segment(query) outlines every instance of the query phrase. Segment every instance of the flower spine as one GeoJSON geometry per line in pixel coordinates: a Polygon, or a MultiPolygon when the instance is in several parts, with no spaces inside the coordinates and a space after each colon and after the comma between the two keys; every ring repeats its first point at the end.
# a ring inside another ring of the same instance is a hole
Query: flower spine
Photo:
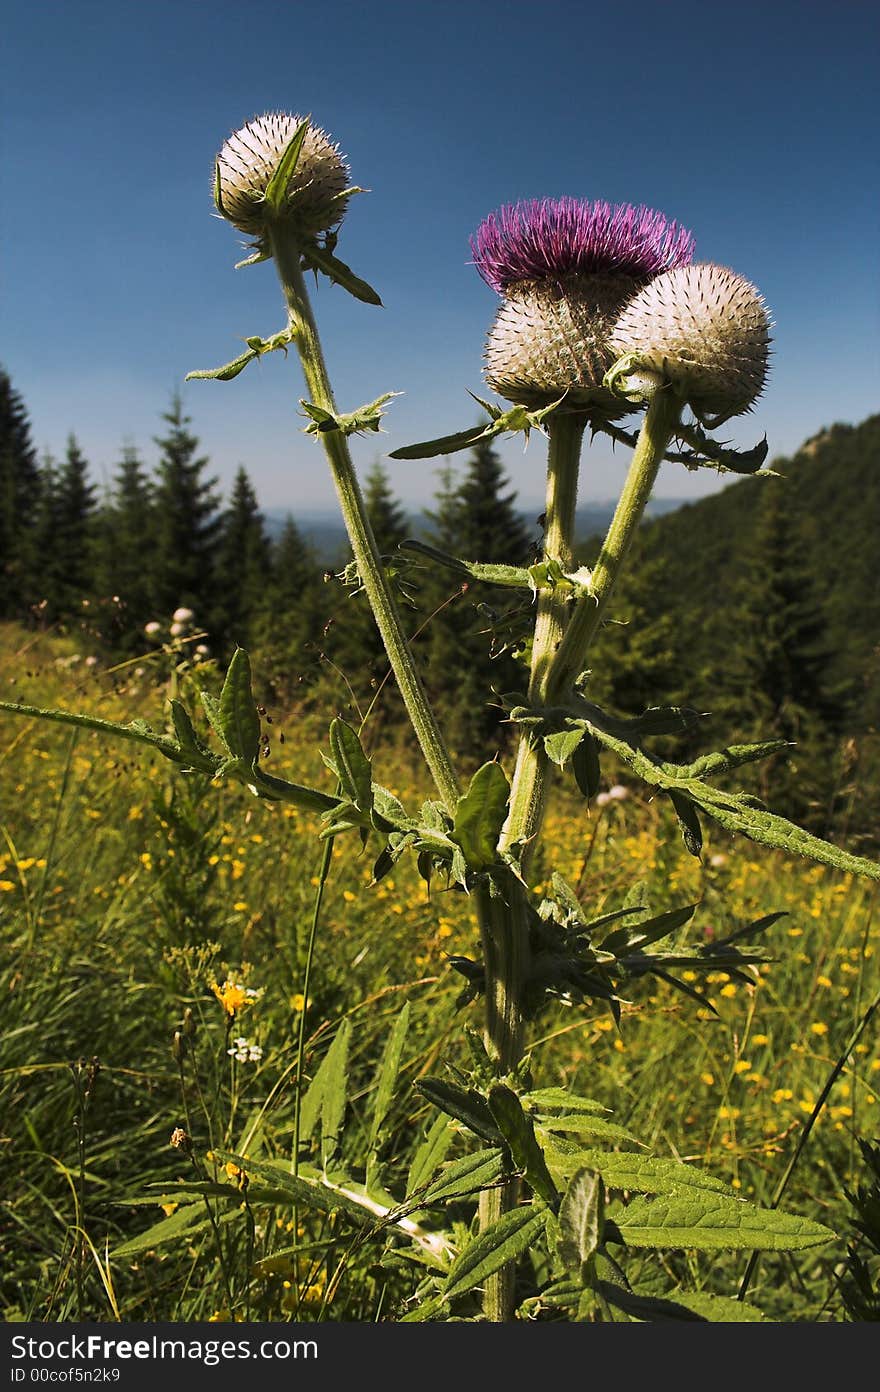
{"type": "Polygon", "coordinates": [[[699,416],[731,417],[749,411],[762,392],[767,374],[770,338],[770,322],[766,305],[754,285],[727,268],[710,264],[698,264],[669,271],[650,282],[624,307],[610,335],[610,345],[617,358],[632,354],[636,367],[668,382],[699,416]]]}

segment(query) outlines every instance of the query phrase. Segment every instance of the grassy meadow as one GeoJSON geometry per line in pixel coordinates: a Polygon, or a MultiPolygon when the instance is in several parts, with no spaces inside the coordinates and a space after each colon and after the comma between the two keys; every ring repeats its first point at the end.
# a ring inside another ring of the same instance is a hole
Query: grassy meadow
{"type": "MultiPolygon", "coordinates": [[[[425,886],[408,860],[371,887],[372,857],[353,836],[336,841],[320,908],[307,1000],[305,975],[322,858],[318,821],[289,806],[258,802],[242,788],[188,779],[162,760],[58,725],[0,717],[0,985],[4,1007],[0,1070],[0,1164],[2,1171],[0,1309],[5,1320],[397,1319],[416,1282],[410,1253],[393,1228],[249,1197],[248,1182],[222,1152],[289,1157],[294,1143],[299,1034],[305,1011],[304,1091],[347,1021],[346,1110],[321,1132],[301,1102],[300,1133],[355,1167],[371,1148],[390,1206],[405,1193],[430,1150],[459,1142],[411,1084],[467,1057],[465,1027],[481,1028],[481,1002],[457,1007],[464,982],[447,959],[478,953],[476,917],[464,893],[425,886]],[[410,1013],[399,1086],[378,1136],[372,1120],[377,1064],[406,1003],[410,1013]],[[176,1191],[194,1178],[240,1182],[240,1202],[226,1206],[206,1193],[198,1222],[175,1231],[176,1191]],[[168,1240],[139,1247],[137,1236],[166,1217],[168,1240]],[[193,1153],[169,1143],[177,1127],[193,1137],[193,1153]]],[[[531,1066],[537,1086],[567,1085],[598,1099],[663,1155],[690,1160],[732,1183],[742,1196],[770,1204],[832,1071],[880,986],[877,886],[712,832],[700,861],[686,852],[671,812],[635,790],[590,812],[576,796],[555,798],[545,833],[555,864],[596,912],[616,906],[636,878],[652,911],[699,903],[679,941],[704,942],[773,912],[785,912],[761,939],[769,955],[750,984],[710,975],[711,1007],[649,977],[625,1004],[619,1032],[607,1012],[556,1007],[532,1023],[531,1066]]],[[[846,1193],[860,1180],[858,1139],[880,1133],[880,1061],[873,1022],[839,1071],[786,1188],[781,1205],[826,1223],[839,1240],[801,1254],[762,1256],[749,1295],[771,1319],[844,1319],[835,1277],[853,1236],[846,1193]]],[[[2,698],[163,725],[166,688],[149,658],[110,672],[79,657],[70,639],[0,629],[0,687],[2,698]]],[[[327,722],[272,707],[270,770],[333,791],[333,777],[321,762],[327,722]]],[[[376,776],[409,806],[429,792],[415,752],[384,733],[373,748],[376,776]]],[[[707,1290],[734,1296],[747,1262],[740,1254],[706,1260],[676,1254],[659,1259],[707,1290]]],[[[454,1222],[469,1224],[474,1207],[460,1204],[454,1222]]],[[[609,765],[603,786],[627,780],[609,765]]]]}

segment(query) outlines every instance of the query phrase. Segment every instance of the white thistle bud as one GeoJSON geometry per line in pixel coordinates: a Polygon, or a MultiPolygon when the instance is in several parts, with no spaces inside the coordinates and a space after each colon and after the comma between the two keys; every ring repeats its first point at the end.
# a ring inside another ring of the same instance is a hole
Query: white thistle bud
{"type": "Polygon", "coordinates": [[[601,384],[610,362],[606,338],[620,310],[643,282],[630,276],[594,274],[588,277],[570,277],[564,282],[541,281],[523,282],[509,289],[488,336],[485,351],[485,377],[490,386],[506,399],[532,407],[551,403],[565,393],[568,405],[600,407],[612,414],[624,414],[630,409],[601,384]]]}
{"type": "Polygon", "coordinates": [[[728,417],[748,412],[763,390],[768,366],[770,320],[764,301],[753,285],[727,268],[707,263],[681,267],[661,274],[638,292],[623,309],[610,335],[610,345],[617,358],[634,353],[640,366],[668,380],[698,415],[728,417]]]}
{"type": "MultiPolygon", "coordinates": [[[[303,120],[301,116],[276,112],[263,115],[246,124],[227,139],[216,161],[215,196],[218,211],[244,233],[258,238],[265,229],[265,193],[284,153],[303,120]]],[[[299,231],[309,236],[332,230],[342,221],[348,201],[343,195],[349,187],[349,168],[338,148],[323,130],[310,124],[306,132],[297,165],[289,182],[283,216],[299,231]]]]}

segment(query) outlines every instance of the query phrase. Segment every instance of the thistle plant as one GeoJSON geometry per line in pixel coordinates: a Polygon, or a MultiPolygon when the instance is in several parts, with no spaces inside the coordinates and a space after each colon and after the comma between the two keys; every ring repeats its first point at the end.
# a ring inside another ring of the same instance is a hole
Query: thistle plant
{"type": "Polygon", "coordinates": [[[683,766],[651,752],[652,738],[694,732],[701,718],[690,708],[656,706],[628,719],[600,708],[589,696],[590,653],[663,460],[754,475],[767,457],[766,442],[741,453],[713,440],[707,431],[753,407],[765,383],[770,322],[759,292],[730,269],[693,263],[693,235],[658,211],[565,198],[512,205],[488,216],[473,237],[474,265],[502,301],[485,346],[485,380],[509,405],[484,400],[486,424],[395,451],[397,459],[444,455],[506,433],[547,439],[546,523],[542,558],[528,569],[496,565],[491,557],[454,557],[413,542],[423,559],[479,582],[520,589],[534,600],[534,631],[522,690],[501,694],[516,741],[510,776],[496,748],[464,785],[428,697],[368,519],[347,441],[351,434],[377,431],[393,391],[358,409],[337,407],[305,279],[310,270],[373,306],[380,296],[335,255],[346,208],[356,192],[337,146],[307,118],[272,113],[246,124],[223,144],[213,172],[215,209],[252,242],[245,266],[272,261],[288,313],[285,325],[222,367],[189,375],[228,382],[267,352],[295,350],[308,394],[301,402],[309,433],[324,449],[355,560],[436,796],[410,810],[375,777],[357,732],[338,717],[331,722],[326,759],[338,782],[333,795],[266,773],[248,655],[236,650],[219,697],[201,694],[215,742],[202,737],[182,701],[171,699],[168,732],[10,704],[6,710],[87,727],[155,748],[180,768],[244,783],[257,798],[287,802],[321,815],[325,843],[352,832],[375,848],[374,884],[409,855],[428,884],[437,879],[471,896],[479,917],[480,943],[451,963],[464,979],[461,1004],[483,1001],[483,1028],[468,1034],[472,1070],[421,1080],[417,1086],[443,1117],[418,1155],[404,1194],[389,1194],[381,1182],[379,1140],[403,1049],[408,1017],[400,1015],[379,1068],[369,1156],[358,1178],[334,1170],[349,1031],[339,1034],[292,1130],[303,1146],[321,1115],[333,1141],[317,1166],[303,1152],[280,1161],[231,1153],[219,1158],[249,1176],[251,1203],[291,1203],[371,1223],[374,1237],[412,1241],[423,1266],[408,1319],[477,1315],[496,1321],[561,1309],[571,1318],[758,1318],[760,1313],[740,1302],[675,1290],[661,1300],[633,1288],[622,1263],[626,1248],[797,1251],[832,1236],[817,1222],[742,1202],[724,1182],[682,1163],[638,1152],[638,1139],[604,1116],[597,1102],[536,1081],[528,1051],[528,1027],[550,1003],[598,1004],[620,1023],[622,995],[654,976],[695,995],[675,973],[723,971],[745,981],[763,956],[753,941],[778,915],[769,914],[722,939],[693,944],[683,934],[697,906],[689,903],[653,916],[638,892],[611,910],[554,871],[540,900],[530,889],[530,871],[555,779],[572,778],[587,805],[598,802],[601,758],[610,756],[672,805],[688,852],[700,857],[706,819],[761,843],[876,879],[880,868],[812,835],[726,785],[726,774],[780,750],[780,741],[724,748],[683,766]],[[574,524],[583,442],[599,432],[633,448],[629,471],[594,568],[574,566],[574,524]],[[446,1221],[447,1207],[479,1194],[478,1230],[464,1234],[446,1221]],[[532,1273],[525,1295],[516,1290],[517,1264],[529,1252],[532,1273]],[[463,1132],[473,1147],[447,1164],[447,1146],[463,1132]]]}

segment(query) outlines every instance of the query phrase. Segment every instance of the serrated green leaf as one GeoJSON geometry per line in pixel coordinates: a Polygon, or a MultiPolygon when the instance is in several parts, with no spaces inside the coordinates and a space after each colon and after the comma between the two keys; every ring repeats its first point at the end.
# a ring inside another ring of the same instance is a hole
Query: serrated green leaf
{"type": "Polygon", "coordinates": [[[693,917],[698,905],[694,904],[677,909],[670,910],[641,922],[637,925],[622,927],[613,931],[601,942],[602,951],[612,952],[619,956],[628,951],[637,951],[667,936],[686,923],[693,917]]]}
{"type": "Polygon", "coordinates": [[[681,790],[704,812],[728,830],[737,831],[756,842],[872,879],[880,879],[880,864],[850,854],[761,807],[745,794],[724,792],[703,781],[705,776],[724,772],[787,747],[787,741],[775,741],[745,746],[734,746],[718,754],[709,755],[688,766],[679,766],[656,759],[597,727],[592,727],[598,741],[614,752],[648,784],[667,790],[681,790]]]}
{"type": "Polygon", "coordinates": [[[509,1147],[515,1166],[524,1173],[533,1190],[549,1205],[554,1205],[558,1198],[557,1190],[547,1167],[543,1153],[535,1138],[534,1123],[524,1110],[522,1104],[514,1091],[505,1085],[498,1083],[490,1088],[488,1096],[489,1107],[501,1133],[509,1147]]]}
{"type": "Polygon", "coordinates": [[[276,216],[284,212],[287,200],[289,184],[296,170],[310,122],[310,118],[306,117],[297,128],[293,136],[284,151],[275,170],[266,187],[265,200],[268,210],[276,216]]]}
{"type": "MultiPolygon", "coordinates": [[[[268,1160],[256,1160],[232,1152],[214,1151],[221,1161],[234,1163],[251,1176],[255,1175],[286,1196],[289,1203],[299,1205],[329,1214],[342,1212],[360,1224],[369,1218],[370,1210],[363,1203],[359,1203],[352,1197],[329,1185],[318,1175],[307,1174],[302,1168],[297,1176],[290,1171],[288,1162],[268,1160]]],[[[375,1204],[372,1211],[375,1217],[375,1204]]]]}
{"type": "MultiPolygon", "coordinates": [[[[225,770],[225,760],[206,749],[197,763],[194,753],[183,751],[177,741],[153,731],[142,721],[121,724],[67,711],[46,709],[0,701],[0,712],[86,729],[150,747],[175,764],[187,768],[196,768],[212,778],[225,770]]],[[[268,799],[284,801],[303,808],[310,812],[323,813],[337,806],[339,800],[325,793],[269,775],[258,768],[246,771],[233,759],[229,770],[268,799]]],[[[200,695],[213,730],[225,745],[219,725],[218,702],[211,694],[203,690],[200,695]]]]}
{"type": "Polygon", "coordinates": [[[246,767],[253,767],[258,759],[260,744],[260,723],[251,684],[251,669],[249,656],[243,648],[236,648],[229,665],[216,709],[216,715],[223,740],[233,757],[242,761],[246,767]]]}
{"type": "Polygon", "coordinates": [[[357,734],[352,727],[340,718],[335,718],[330,725],[330,742],[333,765],[339,778],[343,795],[360,811],[369,814],[373,806],[372,781],[372,765],[364,752],[357,734]]]}
{"type": "Polygon", "coordinates": [[[409,446],[399,448],[389,454],[389,458],[401,460],[414,460],[437,457],[455,452],[469,447],[484,436],[487,426],[479,425],[470,429],[409,446]]]}
{"type": "Polygon", "coordinates": [[[146,723],[134,721],[127,724],[120,724],[97,717],[88,716],[62,710],[38,708],[25,704],[0,701],[0,711],[13,715],[72,726],[151,746],[167,757],[178,763],[183,762],[177,742],[164,735],[153,732],[146,723]]]}
{"type": "Polygon", "coordinates": [[[322,1162],[325,1171],[329,1168],[338,1149],[346,1103],[348,1053],[352,1030],[351,1019],[345,1018],[341,1023],[325,1058],[326,1072],[321,1104],[322,1162]]]}
{"type": "Polygon", "coordinates": [[[659,1195],[668,1195],[689,1188],[719,1193],[731,1199],[736,1199],[735,1192],[722,1180],[702,1170],[668,1158],[641,1155],[636,1152],[623,1152],[586,1149],[582,1151],[582,1164],[600,1172],[607,1188],[635,1193],[659,1195]]]}
{"type": "Polygon", "coordinates": [[[415,1086],[429,1101],[446,1113],[462,1123],[483,1139],[496,1143],[502,1139],[486,1100],[473,1089],[466,1089],[437,1078],[424,1078],[417,1081],[415,1086]]]}
{"type": "Polygon", "coordinates": [[[524,1206],[504,1214],[474,1239],[454,1262],[442,1292],[445,1301],[452,1300],[479,1285],[509,1262],[520,1256],[538,1239],[544,1228],[547,1216],[547,1209],[524,1206]]]}
{"type": "Polygon", "coordinates": [[[637,1197],[614,1217],[627,1247],[662,1249],[676,1248],[709,1251],[728,1250],[789,1251],[804,1250],[834,1239],[835,1234],[822,1225],[806,1218],[776,1210],[762,1209],[748,1202],[710,1193],[696,1195],[693,1190],[686,1194],[676,1193],[658,1197],[637,1197]]]}
{"type": "Polygon", "coordinates": [[[227,753],[231,756],[232,752],[229,748],[224,734],[218,699],[205,689],[201,689],[199,694],[207,717],[213,731],[218,737],[227,753]]]}
{"type": "Polygon", "coordinates": [[[468,868],[479,871],[493,864],[497,857],[497,843],[506,818],[510,788],[506,774],[498,762],[485,763],[473,776],[466,793],[458,799],[451,838],[461,849],[468,868]]]}
{"type": "Polygon", "coordinates": [[[599,790],[601,774],[598,745],[590,732],[584,729],[583,736],[572,757],[572,769],[578,788],[586,800],[591,800],[599,790]]]}
{"type": "Polygon", "coordinates": [[[783,917],[788,916],[788,911],[776,911],[765,915],[747,924],[741,926],[725,937],[713,941],[707,948],[707,954],[714,954],[739,940],[748,938],[763,932],[783,917]]]}
{"type": "Polygon", "coordinates": [[[377,884],[393,869],[395,862],[394,856],[392,855],[388,846],[386,845],[381,850],[374,864],[370,883],[373,885],[377,884]]]}
{"type": "Polygon", "coordinates": [[[251,254],[235,264],[234,269],[240,269],[265,262],[272,259],[271,252],[267,249],[258,246],[251,254]]]}
{"type": "Polygon", "coordinates": [[[321,406],[310,402],[302,398],[300,404],[305,412],[317,426],[319,430],[338,429],[336,418],[332,412],[321,406]]]}
{"type": "Polygon", "coordinates": [[[435,1319],[445,1311],[445,1301],[441,1296],[421,1302],[399,1318],[399,1323],[410,1322],[425,1322],[435,1319]]]}
{"type": "Polygon", "coordinates": [[[325,247],[320,247],[314,242],[303,248],[304,258],[311,269],[319,270],[333,282],[338,284],[362,302],[381,307],[382,303],[380,296],[368,283],[356,276],[349,266],[337,258],[325,247]]]}
{"type": "Polygon", "coordinates": [[[253,361],[259,357],[258,352],[249,349],[229,362],[214,369],[192,370],[185,375],[185,381],[194,380],[210,380],[229,381],[233,380],[253,361]]]}
{"type": "MultiPolygon", "coordinates": [[[[143,1233],[117,1246],[110,1254],[114,1260],[125,1260],[178,1239],[190,1239],[210,1226],[211,1220],[202,1201],[178,1208],[174,1213],[153,1225],[143,1233]]],[[[224,1223],[240,1216],[238,1209],[214,1215],[216,1223],[224,1223]]]]}
{"type": "Polygon", "coordinates": [[[695,799],[706,813],[726,829],[739,832],[755,842],[811,859],[837,869],[880,881],[880,864],[851,854],[811,834],[776,814],[750,806],[740,799],[719,798],[695,799]]]}
{"type": "Polygon", "coordinates": [[[674,789],[670,789],[668,795],[676,813],[685,847],[690,854],[699,859],[702,850],[703,838],[700,820],[693,802],[683,793],[674,789]]]}
{"type": "Polygon", "coordinates": [[[581,728],[567,729],[544,735],[543,740],[544,749],[547,756],[553,763],[560,767],[564,767],[565,763],[574,755],[586,732],[581,728]]]}
{"type": "Polygon", "coordinates": [[[596,1171],[584,1166],[573,1173],[561,1202],[558,1217],[560,1231],[556,1249],[563,1266],[568,1270],[581,1272],[601,1242],[604,1219],[604,1195],[602,1179],[596,1171]]]}
{"type": "Polygon", "coordinates": [[[182,751],[191,754],[198,759],[202,759],[207,752],[198,737],[188,712],[179,700],[172,697],[169,702],[173,726],[182,751]]]}
{"type": "Polygon", "coordinates": [[[531,1110],[543,1110],[557,1107],[568,1113],[582,1112],[595,1114],[609,1111],[601,1102],[571,1094],[568,1089],[561,1087],[551,1087],[530,1092],[523,1095],[522,1100],[531,1110]]]}
{"type": "Polygon", "coordinates": [[[448,1164],[418,1202],[426,1206],[449,1201],[472,1195],[499,1182],[505,1175],[504,1153],[500,1148],[489,1148],[472,1153],[448,1164]]]}
{"type": "Polygon", "coordinates": [[[610,1141],[627,1142],[639,1144],[636,1138],[619,1124],[607,1121],[590,1113],[579,1112],[570,1114],[548,1115],[538,1114],[538,1123],[541,1131],[558,1133],[565,1135],[591,1136],[610,1141]]]}
{"type": "Polygon", "coordinates": [[[434,1120],[425,1137],[415,1154],[407,1176],[406,1189],[408,1195],[420,1190],[429,1181],[443,1161],[453,1139],[453,1131],[449,1124],[447,1116],[445,1112],[434,1120]]]}
{"type": "Polygon", "coordinates": [[[674,1295],[666,1297],[630,1289],[617,1282],[598,1280],[595,1285],[596,1292],[609,1304],[634,1320],[641,1322],[704,1322],[707,1317],[693,1309],[674,1295]]]}
{"type": "Polygon", "coordinates": [[[397,1018],[385,1045],[375,1080],[375,1093],[369,1139],[370,1149],[375,1149],[392,1101],[397,1083],[403,1049],[408,1031],[411,1007],[407,1000],[397,1018]]]}
{"type": "Polygon", "coordinates": [[[764,1322],[764,1316],[761,1310],[755,1306],[731,1297],[718,1296],[705,1292],[676,1291],[671,1297],[675,1302],[710,1322],[764,1322]]]}
{"type": "Polygon", "coordinates": [[[326,1055],[307,1089],[302,1099],[300,1107],[300,1143],[305,1146],[311,1139],[321,1111],[324,1090],[327,1074],[327,1058],[326,1055]]]}
{"type": "Polygon", "coordinates": [[[553,899],[558,906],[565,910],[566,914],[575,922],[583,924],[585,920],[582,906],[575,891],[568,882],[558,871],[553,871],[550,884],[553,899]]]}

